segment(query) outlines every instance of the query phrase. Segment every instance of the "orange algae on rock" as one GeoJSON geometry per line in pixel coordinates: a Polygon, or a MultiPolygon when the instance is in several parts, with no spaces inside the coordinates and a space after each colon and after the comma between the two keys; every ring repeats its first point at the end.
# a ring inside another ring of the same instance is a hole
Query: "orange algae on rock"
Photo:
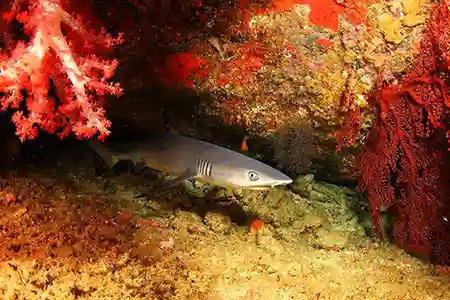
{"type": "Polygon", "coordinates": [[[367,14],[367,8],[371,5],[380,1],[372,0],[323,0],[319,1],[311,0],[299,0],[298,4],[308,4],[311,8],[311,12],[309,17],[311,22],[316,25],[328,28],[337,32],[339,24],[338,19],[339,14],[343,14],[350,23],[354,25],[358,25],[365,22],[367,14]]]}
{"type": "Polygon", "coordinates": [[[330,47],[334,44],[333,43],[331,40],[325,38],[321,38],[317,40],[316,39],[316,43],[320,45],[325,48],[329,48],[330,47]]]}
{"type": "MultiPolygon", "coordinates": [[[[311,10],[309,17],[311,24],[327,28],[337,32],[339,25],[339,15],[342,14],[351,24],[356,25],[365,23],[368,7],[373,4],[381,1],[379,0],[307,0],[271,0],[267,8],[261,8],[252,10],[256,15],[274,12],[279,12],[293,9],[296,4],[306,4],[310,6],[311,10]]],[[[243,21],[247,21],[251,5],[249,0],[239,0],[239,6],[241,10],[245,11],[243,21]]]]}
{"type": "Polygon", "coordinates": [[[205,79],[209,74],[208,70],[208,66],[206,62],[203,58],[197,56],[191,53],[187,52],[188,53],[178,53],[170,56],[165,60],[165,65],[159,68],[158,71],[161,76],[164,83],[169,86],[174,85],[181,83],[189,88],[194,88],[196,81],[201,81],[205,79]]]}
{"type": "MultiPolygon", "coordinates": [[[[257,42],[253,41],[236,47],[231,51],[234,55],[232,59],[224,60],[219,63],[219,73],[216,77],[215,83],[220,87],[228,85],[233,85],[240,86],[248,83],[252,80],[253,74],[259,71],[264,65],[265,61],[265,57],[267,50],[257,42]]],[[[195,88],[201,82],[206,80],[215,66],[211,60],[195,54],[191,52],[183,52],[173,54],[167,57],[162,65],[157,68],[157,72],[160,76],[163,83],[168,86],[172,86],[180,84],[188,88],[195,88]]]]}
{"type": "Polygon", "coordinates": [[[266,49],[255,42],[253,43],[247,43],[238,48],[235,52],[236,58],[232,60],[226,61],[221,64],[222,73],[218,79],[218,86],[224,86],[228,84],[241,85],[245,84],[251,81],[253,74],[259,71],[264,66],[266,49]]]}

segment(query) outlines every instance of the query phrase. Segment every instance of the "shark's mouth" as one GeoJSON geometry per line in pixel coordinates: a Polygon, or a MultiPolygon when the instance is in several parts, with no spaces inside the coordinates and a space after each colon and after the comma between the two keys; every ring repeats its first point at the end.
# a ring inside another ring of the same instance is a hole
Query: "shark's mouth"
{"type": "Polygon", "coordinates": [[[253,190],[267,190],[271,188],[271,186],[253,186],[255,187],[250,187],[246,189],[253,190]]]}
{"type": "Polygon", "coordinates": [[[272,188],[279,186],[286,186],[292,183],[292,180],[291,182],[287,182],[277,183],[271,185],[272,188]]]}
{"type": "Polygon", "coordinates": [[[271,185],[255,186],[246,188],[252,190],[266,190],[272,188],[283,186],[285,186],[289,184],[290,183],[275,183],[271,185]]]}

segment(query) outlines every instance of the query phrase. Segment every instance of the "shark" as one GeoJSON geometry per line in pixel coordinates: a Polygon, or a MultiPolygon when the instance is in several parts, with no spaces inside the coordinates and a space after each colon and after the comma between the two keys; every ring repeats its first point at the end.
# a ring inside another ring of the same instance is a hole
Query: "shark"
{"type": "Polygon", "coordinates": [[[168,189],[187,180],[194,180],[220,187],[260,190],[292,184],[293,180],[282,172],[260,161],[238,152],[201,140],[181,135],[174,130],[168,130],[164,135],[138,142],[123,142],[113,147],[94,139],[88,141],[91,147],[106,164],[110,169],[121,160],[130,160],[136,164],[142,164],[152,169],[174,176],[174,180],[167,180],[163,182],[162,189],[168,189]]]}

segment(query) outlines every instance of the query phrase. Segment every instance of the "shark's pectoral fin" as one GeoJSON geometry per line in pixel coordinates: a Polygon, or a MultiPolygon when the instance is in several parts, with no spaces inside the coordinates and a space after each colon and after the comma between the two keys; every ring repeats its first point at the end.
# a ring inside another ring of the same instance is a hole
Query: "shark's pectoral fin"
{"type": "Polygon", "coordinates": [[[196,171],[191,169],[187,169],[185,172],[176,178],[172,180],[164,180],[162,184],[161,185],[161,189],[164,190],[168,189],[177,185],[186,180],[192,179],[197,177],[197,173],[196,171]]]}

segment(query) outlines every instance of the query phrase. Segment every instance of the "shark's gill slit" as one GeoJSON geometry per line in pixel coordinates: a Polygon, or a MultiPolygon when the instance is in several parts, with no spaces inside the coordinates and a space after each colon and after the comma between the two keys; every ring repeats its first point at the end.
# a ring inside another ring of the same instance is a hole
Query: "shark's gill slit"
{"type": "Polygon", "coordinates": [[[198,161],[197,168],[197,172],[202,175],[207,176],[211,176],[212,166],[212,165],[209,161],[200,159],[198,161]]]}
{"type": "Polygon", "coordinates": [[[197,172],[198,174],[202,174],[202,161],[203,160],[199,159],[197,161],[197,172]]]}
{"type": "Polygon", "coordinates": [[[207,174],[209,176],[211,176],[212,172],[212,165],[209,161],[208,163],[207,174]]]}

